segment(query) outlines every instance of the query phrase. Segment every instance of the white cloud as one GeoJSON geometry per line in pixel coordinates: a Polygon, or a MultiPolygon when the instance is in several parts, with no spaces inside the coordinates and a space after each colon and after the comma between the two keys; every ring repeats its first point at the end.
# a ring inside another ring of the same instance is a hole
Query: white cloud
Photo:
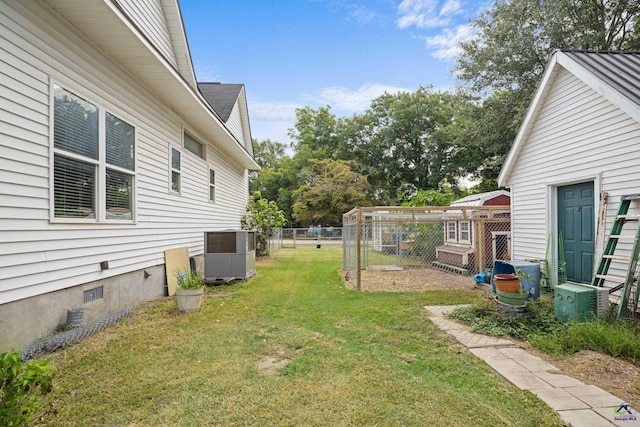
{"type": "Polygon", "coordinates": [[[402,29],[411,27],[424,28],[434,28],[447,26],[451,21],[451,16],[463,13],[463,9],[460,0],[446,0],[441,6],[438,0],[403,0],[398,7],[398,11],[399,17],[396,23],[398,27],[402,29]]]}
{"type": "Polygon", "coordinates": [[[469,25],[460,25],[453,30],[446,28],[438,35],[425,38],[426,47],[433,49],[433,56],[439,59],[449,60],[454,58],[460,54],[460,49],[459,44],[472,39],[474,35],[472,27],[469,25]]]}
{"type": "Polygon", "coordinates": [[[251,120],[276,121],[288,121],[295,120],[295,109],[300,107],[302,105],[291,102],[267,102],[253,101],[248,103],[249,105],[250,116],[251,120]]]}
{"type": "Polygon", "coordinates": [[[295,110],[304,105],[292,102],[269,102],[248,100],[249,115],[251,126],[252,137],[259,140],[269,139],[287,144],[291,141],[287,132],[295,125],[295,110]]]}
{"type": "Polygon", "coordinates": [[[402,29],[414,26],[420,28],[440,27],[447,24],[447,20],[439,17],[437,11],[437,0],[403,0],[401,4],[398,7],[398,13],[400,16],[397,22],[397,26],[402,29]]]}
{"type": "Polygon", "coordinates": [[[447,0],[442,7],[440,11],[440,16],[446,16],[458,14],[462,13],[462,8],[461,4],[459,0],[447,0]]]}
{"type": "Polygon", "coordinates": [[[350,5],[348,8],[348,13],[349,17],[355,21],[358,25],[363,26],[368,24],[377,19],[377,15],[370,9],[364,6],[358,5],[350,5]]]}
{"type": "Polygon", "coordinates": [[[386,92],[389,93],[408,92],[412,90],[410,89],[394,86],[370,83],[366,84],[355,90],[343,87],[329,87],[321,89],[318,94],[311,97],[317,102],[324,105],[329,105],[335,109],[345,111],[349,113],[355,113],[365,111],[370,105],[372,100],[382,95],[386,92]]]}
{"type": "Polygon", "coordinates": [[[207,63],[194,63],[194,68],[198,83],[199,82],[218,82],[222,81],[218,72],[214,67],[207,63]]]}

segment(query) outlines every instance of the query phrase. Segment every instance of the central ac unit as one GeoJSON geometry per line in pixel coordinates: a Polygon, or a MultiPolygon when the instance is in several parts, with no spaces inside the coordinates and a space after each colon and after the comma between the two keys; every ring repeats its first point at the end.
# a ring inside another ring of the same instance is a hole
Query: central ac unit
{"type": "Polygon", "coordinates": [[[228,230],[224,231],[213,231],[204,233],[204,278],[205,282],[209,282],[239,280],[245,280],[256,274],[255,261],[255,232],[244,230],[228,230]]]}

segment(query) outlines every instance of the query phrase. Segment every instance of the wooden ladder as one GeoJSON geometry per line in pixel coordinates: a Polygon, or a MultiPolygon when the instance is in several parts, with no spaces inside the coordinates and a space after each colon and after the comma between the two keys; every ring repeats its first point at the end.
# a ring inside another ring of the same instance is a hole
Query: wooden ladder
{"type": "Polygon", "coordinates": [[[602,256],[592,282],[592,286],[603,287],[606,281],[618,283],[609,289],[609,294],[622,289],[622,293],[618,303],[618,316],[621,317],[625,316],[629,307],[629,303],[631,298],[633,312],[637,312],[638,302],[638,279],[636,271],[640,254],[640,215],[628,215],[629,208],[632,201],[636,200],[640,200],[640,194],[621,196],[621,202],[602,256]],[[635,236],[633,238],[633,244],[630,256],[616,255],[615,253],[618,242],[623,239],[633,237],[622,235],[623,226],[628,222],[636,222],[637,224],[635,236]],[[613,260],[628,262],[626,276],[616,276],[607,274],[613,260]]]}

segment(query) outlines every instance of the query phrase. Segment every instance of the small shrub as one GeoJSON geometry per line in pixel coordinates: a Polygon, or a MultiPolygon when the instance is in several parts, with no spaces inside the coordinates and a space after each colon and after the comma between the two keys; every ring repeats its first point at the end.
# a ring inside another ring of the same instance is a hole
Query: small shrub
{"type": "Polygon", "coordinates": [[[564,326],[559,322],[555,319],[552,304],[542,301],[532,301],[527,304],[527,318],[516,318],[505,316],[500,310],[491,296],[487,296],[470,306],[458,308],[452,312],[451,316],[468,324],[477,332],[497,336],[509,336],[517,339],[528,340],[532,335],[543,333],[550,333],[564,326]]]}
{"type": "Polygon", "coordinates": [[[37,407],[37,401],[38,395],[51,392],[53,379],[57,372],[56,368],[49,364],[50,360],[32,360],[22,363],[21,354],[13,350],[9,352],[0,354],[0,425],[16,427],[24,424],[30,419],[33,412],[37,407]]]}

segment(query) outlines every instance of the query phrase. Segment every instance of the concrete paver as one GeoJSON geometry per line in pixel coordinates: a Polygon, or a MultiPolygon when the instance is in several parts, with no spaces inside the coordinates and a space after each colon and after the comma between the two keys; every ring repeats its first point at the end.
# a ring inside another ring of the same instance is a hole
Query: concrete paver
{"type": "Polygon", "coordinates": [[[473,354],[484,361],[497,372],[519,388],[529,390],[555,410],[563,420],[576,427],[600,427],[627,426],[640,427],[640,417],[633,408],[621,407],[624,403],[621,399],[593,385],[587,385],[569,376],[557,373],[559,369],[544,360],[517,347],[509,340],[473,333],[470,328],[444,317],[458,306],[424,306],[432,314],[430,318],[440,329],[452,335],[473,354]]]}
{"type": "Polygon", "coordinates": [[[585,385],[581,386],[563,388],[569,393],[592,407],[613,407],[621,404],[622,402],[619,398],[593,385],[585,385]]]}
{"type": "Polygon", "coordinates": [[[550,372],[537,372],[536,375],[540,378],[554,387],[562,388],[565,387],[572,387],[584,385],[585,384],[573,378],[563,374],[559,374],[550,372]]]}
{"type": "Polygon", "coordinates": [[[558,411],[561,418],[575,426],[590,427],[610,427],[613,425],[609,421],[601,416],[592,409],[582,409],[580,410],[574,410],[558,411]]]}
{"type": "Polygon", "coordinates": [[[565,410],[586,409],[590,409],[590,406],[575,397],[561,388],[542,388],[538,389],[531,389],[530,391],[538,396],[541,400],[545,401],[548,405],[557,411],[565,410]]]}

